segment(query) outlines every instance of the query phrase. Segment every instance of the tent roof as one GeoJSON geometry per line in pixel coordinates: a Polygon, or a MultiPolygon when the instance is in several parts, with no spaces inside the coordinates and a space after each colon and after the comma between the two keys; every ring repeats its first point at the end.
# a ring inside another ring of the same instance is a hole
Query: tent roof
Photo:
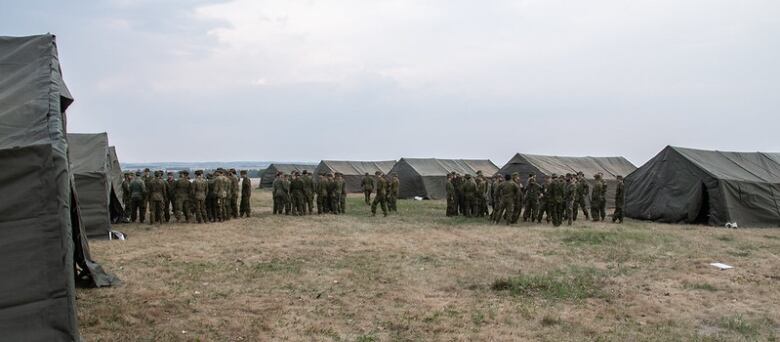
{"type": "Polygon", "coordinates": [[[106,133],[98,133],[94,134],[84,133],[68,133],[67,136],[70,148],[69,153],[70,160],[74,173],[103,172],[107,172],[109,167],[109,151],[108,138],[106,133]]]}
{"type": "Polygon", "coordinates": [[[475,175],[477,171],[481,171],[486,175],[492,175],[498,172],[498,167],[489,160],[476,160],[454,159],[418,158],[403,158],[400,160],[405,162],[417,172],[420,176],[444,176],[453,171],[462,174],[468,174],[475,175]]]}
{"type": "Polygon", "coordinates": [[[58,94],[59,112],[63,112],[74,101],[62,78],[54,35],[41,35],[26,37],[0,37],[0,149],[32,145],[47,144],[59,138],[65,128],[50,126],[50,121],[46,116],[51,105],[55,103],[50,98],[51,94],[58,94]]]}
{"type": "Polygon", "coordinates": [[[635,166],[623,157],[593,157],[589,156],[581,157],[557,156],[549,156],[517,153],[506,165],[518,164],[526,162],[536,168],[545,175],[573,173],[581,171],[589,178],[592,178],[595,173],[602,172],[606,176],[612,178],[618,175],[625,176],[636,170],[635,166]]]}
{"type": "Polygon", "coordinates": [[[740,181],[764,183],[780,183],[780,153],[746,152],[731,152],[702,150],[670,146],[668,148],[673,150],[709,174],[716,178],[740,181]]]}
{"type": "Polygon", "coordinates": [[[345,175],[363,175],[366,173],[373,174],[377,171],[381,171],[384,173],[388,173],[396,163],[396,160],[382,161],[346,161],[322,160],[320,165],[325,165],[334,172],[339,172],[345,175]]]}
{"type": "Polygon", "coordinates": [[[288,174],[294,171],[301,171],[306,170],[310,172],[313,172],[317,166],[313,164],[290,164],[278,163],[274,163],[269,165],[267,169],[272,169],[272,168],[285,173],[288,174]]]}

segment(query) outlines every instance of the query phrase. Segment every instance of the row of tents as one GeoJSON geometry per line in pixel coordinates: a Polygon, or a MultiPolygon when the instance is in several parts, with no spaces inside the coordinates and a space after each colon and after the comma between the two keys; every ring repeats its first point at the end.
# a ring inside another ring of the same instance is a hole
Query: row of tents
{"type": "Polygon", "coordinates": [[[623,157],[580,157],[546,156],[517,153],[500,169],[489,160],[440,159],[403,158],[397,161],[343,161],[323,160],[317,165],[272,164],[262,176],[262,186],[270,186],[276,172],[306,171],[316,174],[341,172],[345,177],[348,192],[360,192],[361,178],[367,173],[373,175],[377,170],[387,174],[398,174],[400,181],[399,198],[420,197],[430,199],[441,199],[445,197],[446,175],[452,172],[474,175],[480,170],[485,175],[519,173],[524,183],[529,174],[535,174],[540,182],[554,174],[560,175],[582,171],[588,182],[594,182],[593,175],[602,173],[607,183],[607,205],[613,208],[616,188],[616,175],[625,176],[625,215],[632,218],[659,222],[722,225],[729,223],[758,227],[780,227],[780,153],[710,151],[668,146],[639,169],[623,157]]]}
{"type": "Polygon", "coordinates": [[[0,279],[0,330],[4,341],[79,341],[75,299],[75,285],[94,287],[112,286],[119,281],[116,277],[106,272],[91,257],[87,235],[97,232],[97,226],[111,227],[103,219],[111,199],[107,197],[116,179],[108,174],[118,171],[118,162],[108,145],[106,136],[67,135],[66,111],[74,100],[63,80],[55,37],[49,34],[29,37],[0,37],[0,166],[0,191],[3,195],[0,205],[0,279]]]}

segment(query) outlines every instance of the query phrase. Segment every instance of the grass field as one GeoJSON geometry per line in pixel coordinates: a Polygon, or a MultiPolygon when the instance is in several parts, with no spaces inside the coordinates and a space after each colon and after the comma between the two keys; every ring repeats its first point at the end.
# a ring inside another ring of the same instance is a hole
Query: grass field
{"type": "Polygon", "coordinates": [[[348,200],[348,215],[296,217],[270,215],[270,194],[257,190],[253,196],[254,218],[207,225],[125,225],[117,227],[130,235],[128,241],[91,241],[92,255],[125,282],[121,287],[77,291],[81,331],[86,341],[472,341],[476,340],[711,341],[773,341],[780,338],[780,229],[751,229],[729,230],[709,227],[650,224],[628,220],[624,225],[578,222],[572,227],[524,224],[514,226],[490,225],[483,219],[445,218],[443,201],[399,201],[399,213],[386,218],[368,216],[369,210],[357,195],[348,200]],[[736,267],[722,272],[707,264],[718,260],[736,267]]]}

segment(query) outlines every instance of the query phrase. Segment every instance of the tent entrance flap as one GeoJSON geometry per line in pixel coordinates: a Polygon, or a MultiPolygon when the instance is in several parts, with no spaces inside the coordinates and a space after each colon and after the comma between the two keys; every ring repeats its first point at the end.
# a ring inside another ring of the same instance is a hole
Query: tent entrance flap
{"type": "Polygon", "coordinates": [[[695,219],[691,222],[697,224],[702,224],[706,225],[710,223],[711,209],[710,202],[710,198],[708,189],[705,183],[700,183],[700,189],[699,198],[695,219]]]}

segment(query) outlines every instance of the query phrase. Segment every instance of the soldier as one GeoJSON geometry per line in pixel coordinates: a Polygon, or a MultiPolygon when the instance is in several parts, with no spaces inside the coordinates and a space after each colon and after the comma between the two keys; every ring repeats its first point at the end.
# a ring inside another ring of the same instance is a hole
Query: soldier
{"type": "Polygon", "coordinates": [[[606,215],[604,205],[605,207],[605,193],[604,184],[601,179],[601,175],[599,174],[594,175],[595,180],[591,194],[591,215],[594,222],[603,221],[606,215]]]}
{"type": "Polygon", "coordinates": [[[391,212],[397,212],[397,200],[399,195],[400,185],[400,181],[398,175],[395,173],[393,173],[390,181],[389,182],[389,189],[387,194],[388,196],[388,210],[391,212]]]}
{"type": "Polygon", "coordinates": [[[309,215],[313,214],[314,196],[314,185],[313,180],[311,176],[307,170],[303,170],[302,175],[302,180],[304,184],[305,207],[306,211],[309,215]]]}
{"type": "Polygon", "coordinates": [[[327,196],[327,190],[326,177],[325,173],[320,173],[318,181],[315,185],[315,189],[317,194],[317,213],[320,214],[327,213],[327,205],[328,201],[327,196]]]}
{"type": "Polygon", "coordinates": [[[372,216],[376,216],[376,211],[378,204],[382,210],[385,217],[386,217],[388,213],[386,201],[386,192],[388,188],[388,182],[383,176],[381,171],[375,171],[376,178],[375,187],[376,192],[375,197],[372,203],[371,208],[372,216]]]}
{"type": "Polygon", "coordinates": [[[501,185],[504,181],[504,177],[500,174],[496,174],[494,178],[494,182],[493,183],[491,192],[493,204],[493,211],[491,214],[491,221],[494,222],[500,221],[500,218],[496,218],[498,211],[500,207],[500,200],[501,202],[500,191],[501,185]]]}
{"type": "MultiPolygon", "coordinates": [[[[252,189],[251,181],[247,175],[247,171],[243,169],[240,173],[242,181],[241,184],[241,196],[240,209],[239,216],[242,217],[246,216],[247,218],[251,216],[251,205],[250,201],[252,189]]],[[[304,170],[304,175],[306,172],[304,170]]]]}
{"type": "Polygon", "coordinates": [[[533,222],[536,216],[539,209],[539,198],[541,193],[541,189],[540,185],[536,182],[536,178],[535,174],[531,173],[528,178],[528,181],[526,186],[525,201],[525,206],[523,216],[523,221],[526,222],[530,218],[531,222],[533,222]]]}
{"type": "MultiPolygon", "coordinates": [[[[145,168],[143,172],[143,177],[142,175],[141,179],[144,183],[145,187],[147,187],[147,190],[148,190],[148,186],[149,182],[153,179],[153,177],[149,168],[145,168]]],[[[150,208],[149,193],[147,191],[144,200],[143,213],[140,215],[144,217],[146,216],[147,208],[150,208]]]]}
{"type": "Polygon", "coordinates": [[[505,181],[500,184],[498,189],[499,199],[499,206],[497,212],[493,213],[495,214],[493,219],[496,224],[500,223],[503,218],[506,224],[507,225],[511,224],[512,219],[512,215],[514,211],[514,205],[516,202],[516,196],[518,191],[516,183],[512,180],[510,175],[505,175],[505,181]]]}
{"type": "Polygon", "coordinates": [[[458,213],[460,215],[465,215],[464,200],[464,195],[462,189],[463,184],[465,180],[461,175],[456,172],[455,175],[454,182],[456,193],[456,197],[458,213]]]}
{"type": "Polygon", "coordinates": [[[121,186],[123,192],[122,196],[122,200],[124,208],[124,212],[122,214],[122,222],[129,222],[130,205],[131,201],[130,184],[130,172],[123,172],[123,180],[121,186]]]}
{"type": "Polygon", "coordinates": [[[235,169],[231,168],[229,172],[230,188],[229,206],[230,212],[230,216],[233,218],[238,218],[239,212],[238,203],[238,199],[240,191],[239,179],[237,173],[235,169]]]}
{"type": "Polygon", "coordinates": [[[564,217],[567,221],[567,225],[571,226],[573,222],[573,211],[576,194],[576,183],[574,175],[567,173],[565,181],[566,181],[564,189],[564,204],[565,210],[564,217]]]}
{"type": "Polygon", "coordinates": [[[585,179],[584,173],[580,171],[577,175],[576,180],[576,184],[575,191],[576,191],[573,209],[572,208],[573,220],[576,221],[578,215],[578,211],[581,209],[586,219],[589,220],[589,215],[588,210],[586,204],[586,199],[589,194],[590,190],[589,185],[585,179]]]}
{"type": "Polygon", "coordinates": [[[282,214],[284,210],[284,198],[285,196],[283,184],[283,172],[277,172],[276,176],[273,182],[272,188],[273,204],[273,215],[282,214]]]}
{"type": "Polygon", "coordinates": [[[190,217],[189,216],[188,204],[191,190],[191,184],[187,178],[188,171],[183,170],[179,172],[179,177],[174,184],[175,208],[175,216],[177,223],[181,223],[183,217],[187,223],[190,217]]]}
{"type": "Polygon", "coordinates": [[[175,181],[174,177],[173,172],[167,172],[167,177],[165,181],[166,185],[166,199],[164,202],[164,206],[163,210],[165,222],[170,222],[171,215],[171,211],[173,211],[175,207],[174,202],[175,197],[173,192],[174,190],[174,185],[175,181]]]}
{"type": "Polygon", "coordinates": [[[513,211],[511,214],[511,223],[514,224],[518,222],[522,212],[523,206],[523,191],[524,187],[523,186],[520,178],[519,173],[515,172],[512,175],[512,179],[517,186],[517,191],[515,197],[515,202],[513,206],[513,211]]]}
{"type": "Polygon", "coordinates": [[[475,189],[475,196],[473,206],[473,215],[476,217],[482,217],[483,215],[482,209],[482,205],[485,199],[485,193],[486,189],[484,180],[479,171],[477,175],[478,176],[474,177],[475,189]]]}
{"type": "Polygon", "coordinates": [[[206,176],[207,186],[208,184],[208,190],[206,198],[206,206],[207,218],[209,222],[216,222],[216,195],[214,191],[214,177],[212,173],[208,173],[206,176]]]}
{"type": "Polygon", "coordinates": [[[346,199],[347,193],[346,188],[346,184],[342,173],[339,172],[335,173],[334,182],[335,183],[334,190],[334,196],[338,198],[338,214],[345,214],[346,199]]]}
{"type": "Polygon", "coordinates": [[[473,180],[471,174],[466,174],[463,182],[461,186],[461,192],[463,195],[463,203],[464,215],[467,217],[472,217],[474,213],[473,212],[474,202],[476,195],[476,184],[473,180]]]}
{"type": "Polygon", "coordinates": [[[150,225],[161,224],[163,217],[163,204],[166,199],[166,186],[161,177],[163,173],[160,171],[154,171],[154,177],[150,179],[147,185],[148,196],[150,200],[151,205],[149,209],[150,215],[150,219],[149,221],[150,225]]]}
{"type": "Polygon", "coordinates": [[[548,195],[549,189],[553,179],[549,176],[545,178],[544,184],[541,185],[539,207],[537,214],[537,223],[541,223],[542,219],[544,218],[546,212],[546,222],[549,224],[552,218],[550,214],[550,200],[551,196],[548,195]]]}
{"type": "Polygon", "coordinates": [[[137,217],[140,223],[144,223],[146,188],[139,171],[135,176],[129,174],[130,210],[130,218],[131,222],[136,222],[137,217]]]}
{"type": "Polygon", "coordinates": [[[612,219],[613,223],[617,221],[622,224],[623,222],[623,217],[624,195],[624,184],[623,177],[620,175],[617,176],[617,181],[615,197],[615,208],[612,219]]]}
{"type": "Polygon", "coordinates": [[[228,218],[226,204],[228,196],[229,181],[224,174],[224,169],[218,168],[215,172],[214,184],[214,188],[216,212],[216,220],[220,222],[225,222],[228,218]]]}
{"type": "Polygon", "coordinates": [[[364,193],[364,197],[366,205],[370,205],[371,203],[371,195],[374,189],[374,181],[373,179],[367,171],[361,181],[361,191],[364,193]]]}
{"type": "Polygon", "coordinates": [[[453,183],[453,179],[454,175],[451,173],[447,173],[446,190],[446,201],[447,205],[446,210],[446,216],[450,217],[451,216],[457,216],[456,202],[455,195],[455,191],[453,183]]]}
{"type": "Polygon", "coordinates": [[[290,182],[289,189],[290,195],[292,202],[292,214],[295,216],[300,216],[305,215],[305,203],[304,185],[303,181],[300,176],[300,173],[296,171],[297,172],[293,172],[292,180],[290,182]]]}
{"type": "Polygon", "coordinates": [[[206,199],[208,194],[209,183],[203,178],[203,172],[204,171],[200,170],[195,171],[196,178],[191,184],[191,190],[192,196],[194,203],[193,203],[195,214],[196,219],[198,223],[207,223],[206,199]]]}
{"type": "MultiPolygon", "coordinates": [[[[334,178],[333,174],[327,173],[327,196],[330,201],[329,209],[330,213],[337,215],[341,213],[341,207],[340,209],[341,199],[341,184],[337,178],[334,178]]],[[[335,173],[336,177],[338,177],[339,173],[335,173]]]]}
{"type": "Polygon", "coordinates": [[[562,217],[564,213],[564,193],[565,187],[563,183],[563,178],[553,174],[552,176],[552,180],[549,185],[548,194],[548,205],[547,210],[549,219],[550,215],[554,226],[557,227],[562,224],[562,217]]]}

